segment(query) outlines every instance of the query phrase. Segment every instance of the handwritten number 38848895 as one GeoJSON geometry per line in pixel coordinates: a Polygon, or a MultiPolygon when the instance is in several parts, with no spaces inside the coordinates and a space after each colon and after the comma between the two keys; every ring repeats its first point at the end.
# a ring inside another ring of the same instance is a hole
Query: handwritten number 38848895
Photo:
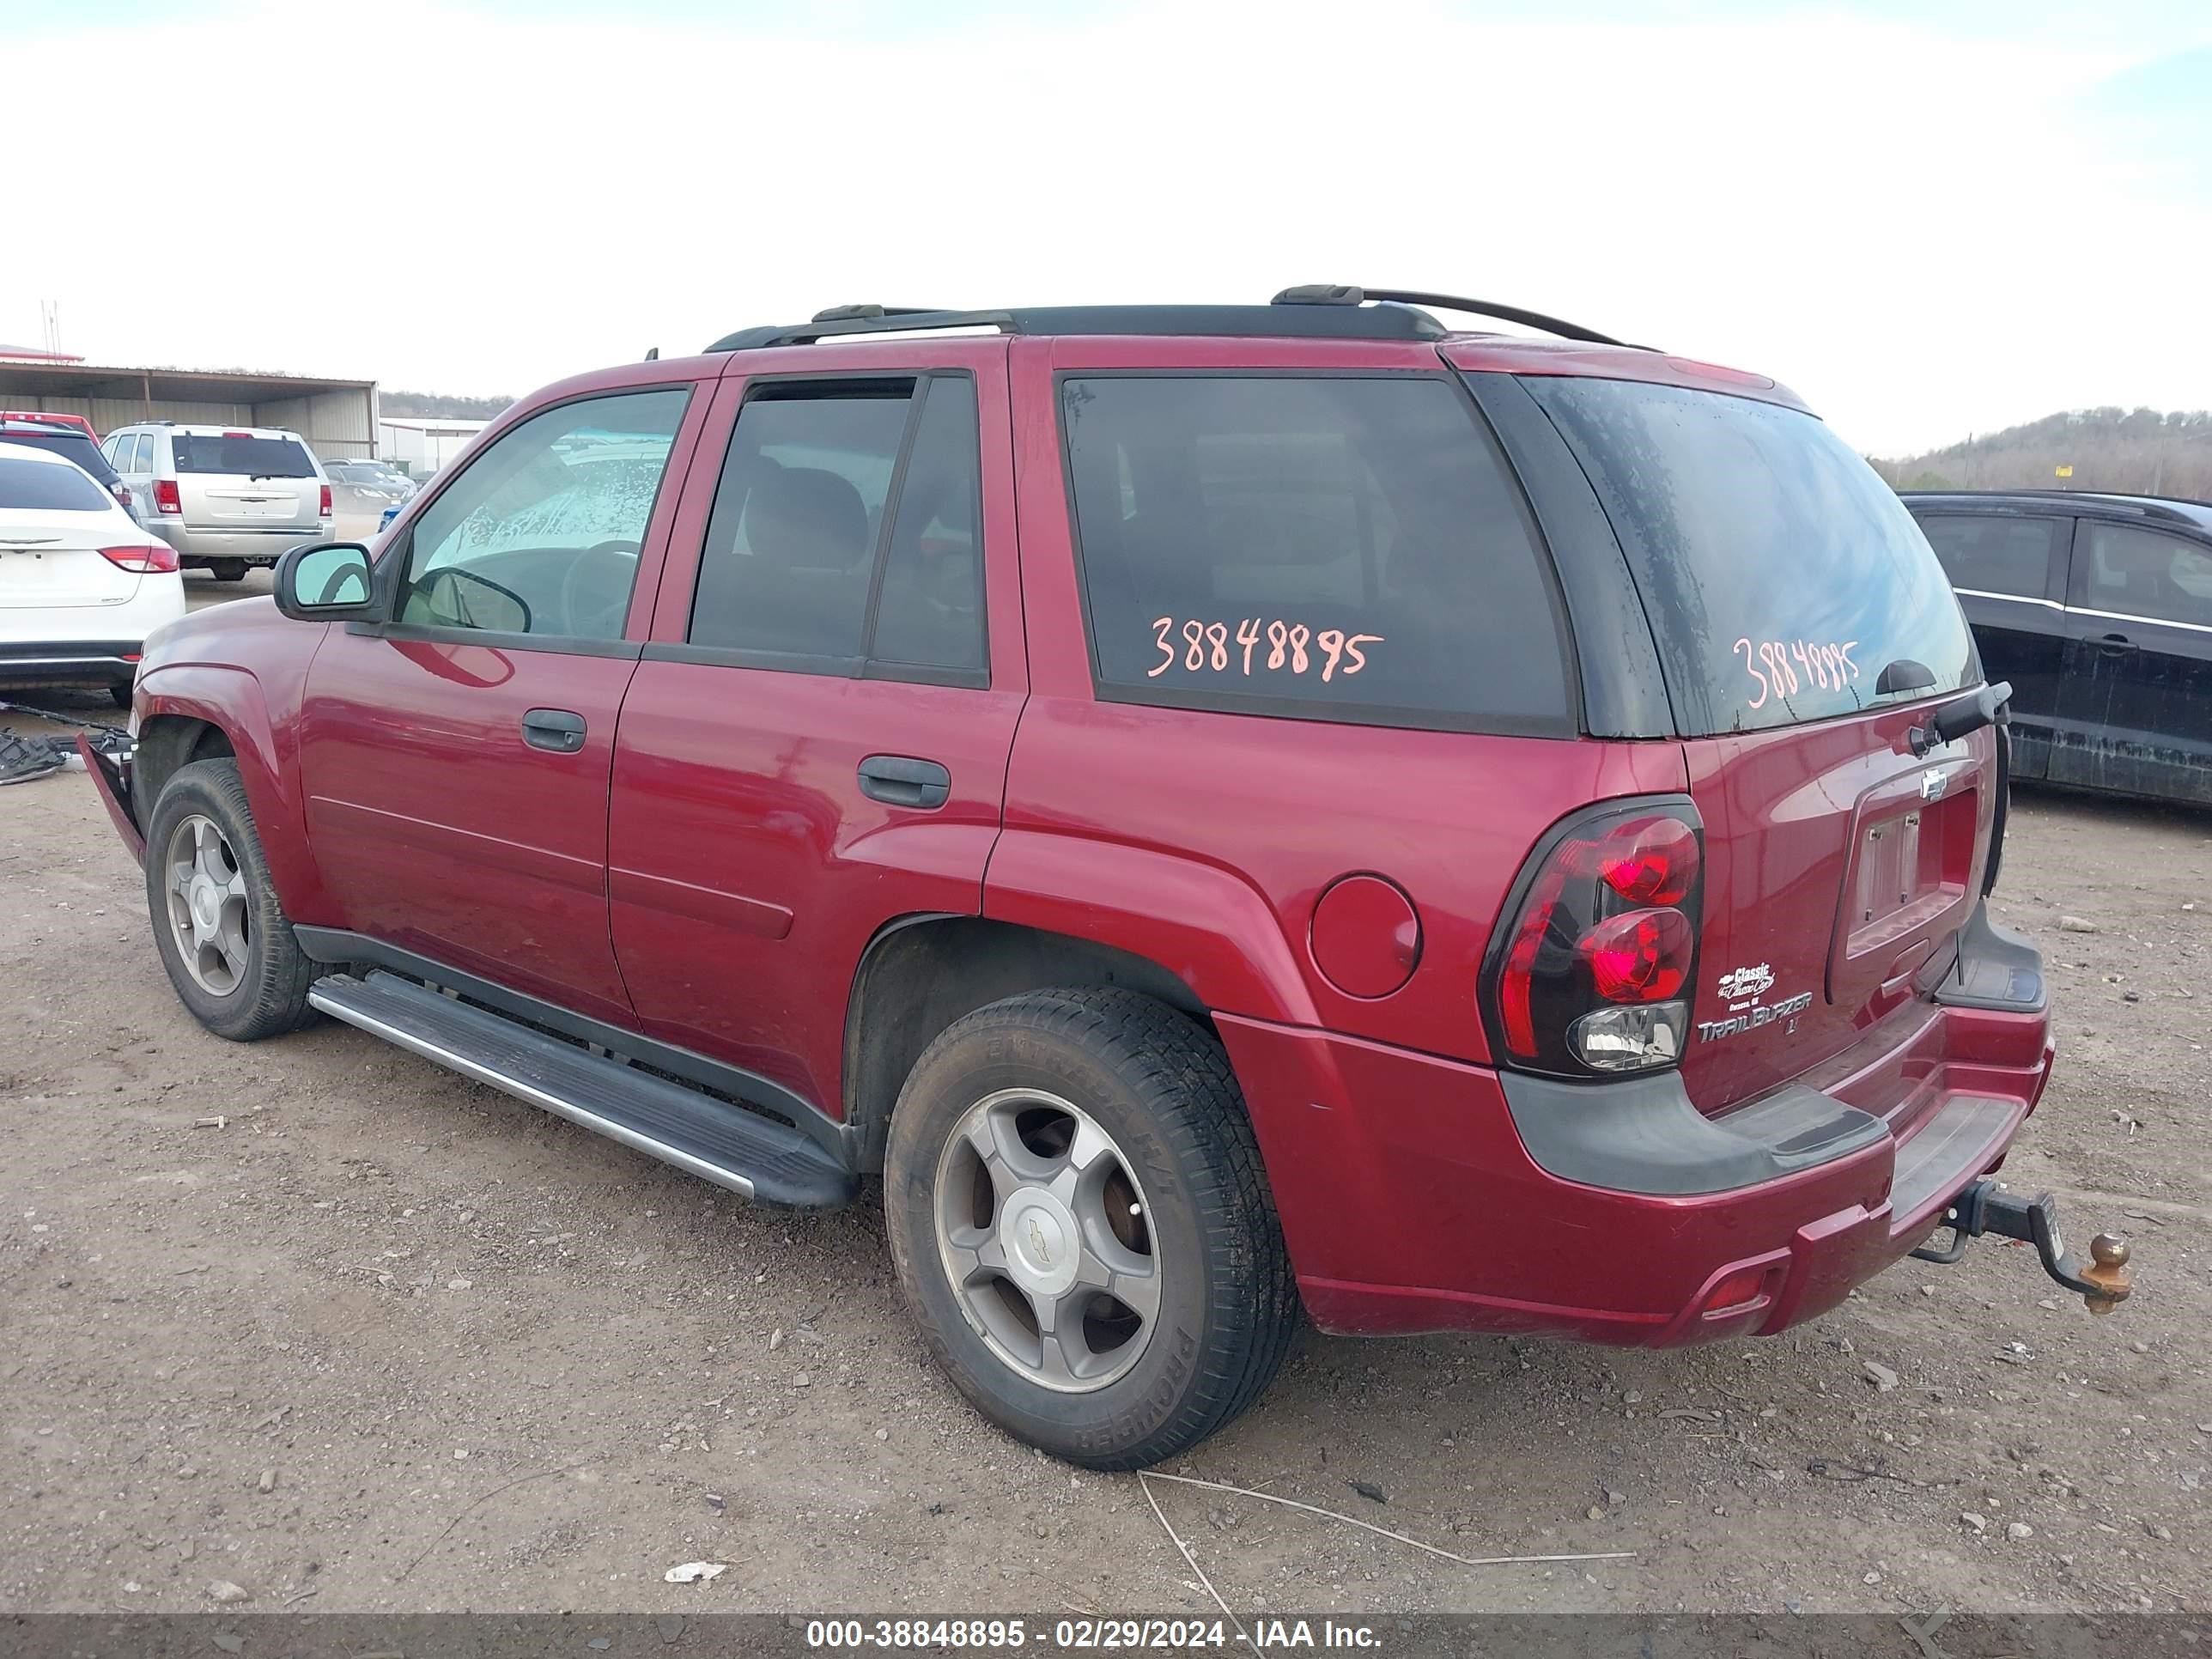
{"type": "Polygon", "coordinates": [[[1170,637],[1177,628],[1174,617],[1155,619],[1155,643],[1163,656],[1146,678],[1158,678],[1179,664],[1188,672],[1229,672],[1234,665],[1247,677],[1254,672],[1255,653],[1265,645],[1261,663],[1268,671],[1288,667],[1293,674],[1305,674],[1315,664],[1316,649],[1321,659],[1320,679],[1327,684],[1340,673],[1347,678],[1360,672],[1368,663],[1363,646],[1384,642],[1384,636],[1365,634],[1346,635],[1335,628],[1314,631],[1306,625],[1274,619],[1246,618],[1237,623],[1233,639],[1226,622],[1182,621],[1179,630],[1183,644],[1180,650],[1170,637]]]}

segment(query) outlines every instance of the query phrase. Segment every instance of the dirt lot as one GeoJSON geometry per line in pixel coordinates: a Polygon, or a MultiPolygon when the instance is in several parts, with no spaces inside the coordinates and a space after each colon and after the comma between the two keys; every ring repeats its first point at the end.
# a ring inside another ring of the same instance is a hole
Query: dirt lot
{"type": "MultiPolygon", "coordinates": [[[[0,790],[0,1090],[9,1134],[0,1188],[0,1608],[189,1610],[226,1580],[262,1609],[1193,1610],[1211,1607],[1132,1478],[1073,1474],[982,1426],[937,1380],[902,1318],[874,1208],[816,1218],[769,1214],[336,1024],[252,1048],[204,1035],[173,999],[152,953],[140,879],[82,776],[0,790]],[[698,1559],[732,1564],[711,1585],[665,1585],[665,1568],[698,1559]]],[[[2045,942],[2058,982],[2061,1071],[2010,1166],[2014,1185],[2059,1191],[2076,1234],[2119,1224],[2136,1237],[2142,1291],[2117,1317],[2093,1321],[2021,1251],[1980,1244],[1960,1267],[1903,1265],[1820,1323],[1778,1339],[1651,1355],[1475,1339],[1363,1344],[1307,1336],[1263,1404],[1182,1468],[1346,1511],[1465,1554],[1627,1551],[1633,1559],[1469,1569],[1316,1518],[1182,1486],[1152,1487],[1212,1580],[1240,1611],[2203,1608],[2212,1602],[2203,1491],[2212,1454],[2206,1013],[2212,1011],[2212,818],[2038,795],[2021,799],[2000,909],[2045,942]]]]}

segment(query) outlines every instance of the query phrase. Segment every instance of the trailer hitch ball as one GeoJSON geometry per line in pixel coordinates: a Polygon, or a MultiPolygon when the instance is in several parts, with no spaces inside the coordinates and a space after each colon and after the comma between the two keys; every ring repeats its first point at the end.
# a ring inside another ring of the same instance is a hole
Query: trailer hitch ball
{"type": "Polygon", "coordinates": [[[2081,1278],[2098,1289],[2084,1293],[2085,1306],[2093,1316],[2109,1315],[2130,1293],[2131,1288],[2127,1271],[2131,1249],[2125,1238],[2112,1233],[2100,1233],[2091,1242],[2092,1265],[2081,1271],[2081,1278]]]}
{"type": "Polygon", "coordinates": [[[2100,1232],[2090,1243],[2091,1261],[2086,1265],[2064,1247],[2055,1198],[2048,1193],[2030,1200],[2008,1193],[1994,1179],[1984,1176],[1958,1194],[1945,1214],[1943,1224],[1952,1229],[1951,1243],[1942,1248],[1926,1244],[1911,1253],[1917,1259],[1947,1264],[1961,1261],[1970,1239],[1990,1235],[2032,1244],[2046,1274],[2068,1290],[2082,1297],[2090,1314],[2107,1315],[2132,1293],[2128,1267],[2131,1247],[2121,1235],[2100,1232]]]}

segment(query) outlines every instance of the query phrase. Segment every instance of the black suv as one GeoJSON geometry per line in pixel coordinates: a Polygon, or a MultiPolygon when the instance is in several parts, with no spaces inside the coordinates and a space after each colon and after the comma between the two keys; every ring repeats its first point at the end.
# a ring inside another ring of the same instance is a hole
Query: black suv
{"type": "Polygon", "coordinates": [[[2012,683],[2012,769],[2017,777],[2198,805],[2212,805],[2212,504],[2112,494],[2024,491],[2003,493],[1906,493],[1904,497],[1948,573],[1977,638],[1989,680],[2012,683]]]}
{"type": "Polygon", "coordinates": [[[78,428],[40,422],[0,419],[0,442],[27,445],[61,455],[89,475],[128,510],[132,507],[131,493],[98,445],[78,428]]]}

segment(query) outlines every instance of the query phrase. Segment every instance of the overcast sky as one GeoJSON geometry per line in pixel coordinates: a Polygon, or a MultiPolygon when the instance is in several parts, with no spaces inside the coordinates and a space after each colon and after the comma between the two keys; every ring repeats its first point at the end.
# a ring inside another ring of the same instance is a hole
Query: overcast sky
{"type": "Polygon", "coordinates": [[[0,187],[0,340],[39,345],[41,300],[58,301],[63,345],[100,362],[258,368],[375,377],[389,388],[513,394],[573,371],[854,301],[960,306],[1126,300],[1258,301],[1297,281],[1428,288],[1522,304],[1790,382],[1860,448],[1893,455],[2073,406],[2212,404],[2212,5],[2203,1],[1627,3],[1049,5],[987,0],[772,6],[687,0],[381,0],[381,3],[0,0],[0,71],[10,133],[52,142],[11,150],[0,187]]]}

